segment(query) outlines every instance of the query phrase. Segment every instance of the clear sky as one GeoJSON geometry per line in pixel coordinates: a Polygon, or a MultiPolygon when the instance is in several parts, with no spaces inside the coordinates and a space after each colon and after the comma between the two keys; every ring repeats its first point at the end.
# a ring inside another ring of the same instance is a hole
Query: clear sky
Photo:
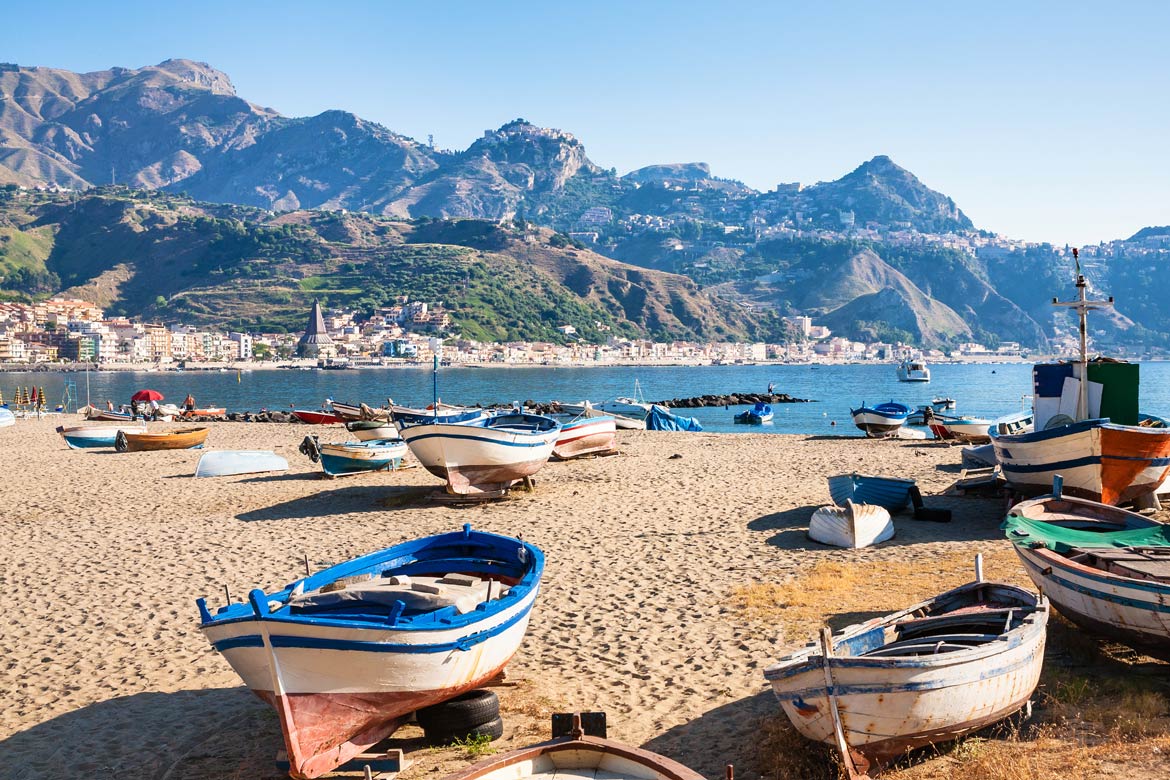
{"type": "Polygon", "coordinates": [[[1128,236],[1144,225],[1170,223],[1170,3],[982,2],[978,3],[808,2],[800,3],[672,2],[296,2],[92,2],[10,0],[0,8],[0,60],[81,71],[149,65],[177,56],[204,61],[229,74],[242,98],[296,117],[341,108],[443,148],[463,149],[484,131],[517,117],[575,133],[595,163],[624,172],[652,163],[705,161],[717,176],[739,179],[756,188],[837,178],[876,154],[886,154],[958,203],[978,226],[1012,237],[1074,245],[1128,236]]]}

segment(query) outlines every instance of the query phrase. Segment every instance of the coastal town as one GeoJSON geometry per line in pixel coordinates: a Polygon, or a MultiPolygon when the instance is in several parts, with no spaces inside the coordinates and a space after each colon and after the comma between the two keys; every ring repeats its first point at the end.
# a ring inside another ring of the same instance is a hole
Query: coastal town
{"type": "Polygon", "coordinates": [[[806,316],[788,317],[789,343],[741,342],[661,342],[613,338],[601,345],[575,341],[576,331],[570,324],[559,327],[566,343],[538,342],[485,343],[451,336],[451,320],[441,304],[405,300],[365,317],[353,309],[325,310],[315,303],[303,333],[266,333],[220,332],[182,323],[148,323],[122,317],[107,317],[97,304],[59,296],[37,303],[0,302],[0,367],[6,370],[44,369],[94,366],[109,369],[225,367],[241,364],[271,363],[335,368],[400,365],[432,361],[435,356],[450,364],[533,365],[708,365],[777,362],[813,363],[895,361],[919,353],[932,360],[1018,360],[1026,354],[1019,343],[1005,342],[992,349],[976,342],[961,343],[948,352],[881,342],[863,343],[838,336],[806,316]]]}

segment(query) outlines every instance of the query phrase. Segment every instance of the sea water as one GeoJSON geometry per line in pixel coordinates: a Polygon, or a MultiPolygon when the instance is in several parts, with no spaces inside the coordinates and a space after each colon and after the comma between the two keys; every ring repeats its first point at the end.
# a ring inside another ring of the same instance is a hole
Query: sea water
{"type": "MultiPolygon", "coordinates": [[[[777,393],[808,399],[810,403],[774,404],[774,422],[761,426],[734,425],[733,416],[748,406],[683,409],[679,413],[698,418],[706,430],[717,432],[764,432],[810,434],[853,434],[850,408],[894,400],[914,407],[941,396],[956,399],[957,407],[949,413],[991,418],[1021,410],[1022,399],[1030,390],[1031,364],[932,364],[930,383],[897,382],[894,364],[659,367],[517,367],[495,368],[442,367],[438,373],[438,395],[444,402],[458,404],[601,400],[633,395],[636,380],[646,401],[737,393],[765,393],[772,383],[777,393]]],[[[432,402],[432,369],[428,366],[416,368],[305,370],[114,372],[88,372],[89,400],[103,408],[107,399],[120,406],[136,391],[147,387],[162,392],[169,402],[179,403],[191,392],[200,406],[224,406],[230,411],[321,409],[326,399],[380,406],[389,398],[400,404],[424,406],[432,402]]],[[[79,406],[86,402],[86,373],[0,373],[0,394],[10,403],[17,388],[43,387],[51,408],[61,401],[66,380],[76,382],[79,406]]],[[[1140,394],[1143,411],[1170,417],[1170,362],[1142,364],[1140,394]]]]}

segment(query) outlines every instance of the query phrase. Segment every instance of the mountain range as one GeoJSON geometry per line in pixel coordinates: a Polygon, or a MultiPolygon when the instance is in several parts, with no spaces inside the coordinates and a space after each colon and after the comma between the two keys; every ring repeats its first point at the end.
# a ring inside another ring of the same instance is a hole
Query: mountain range
{"type": "MultiPolygon", "coordinates": [[[[846,336],[901,339],[932,347],[973,339],[1043,345],[1068,325],[1047,307],[1052,295],[1067,295],[1072,276],[1066,252],[1048,246],[1011,254],[970,251],[980,233],[952,199],[931,189],[886,156],[876,156],[840,179],[808,185],[782,184],[765,193],[713,175],[705,163],[653,164],[621,176],[592,162],[574,135],[516,120],[480,137],[463,152],[441,151],[341,110],[293,119],[238,97],[228,76],[203,63],[178,59],[139,69],[116,68],[90,73],[0,64],[0,184],[85,191],[68,209],[53,197],[20,205],[11,197],[0,231],[0,287],[21,295],[80,289],[129,314],[201,318],[229,310],[240,324],[249,307],[190,306],[192,269],[214,267],[237,277],[229,292],[238,299],[276,255],[288,260],[280,278],[331,276],[320,263],[352,255],[380,265],[418,243],[411,236],[433,234],[435,245],[487,252],[448,241],[453,235],[490,233],[489,227],[459,228],[459,219],[485,220],[501,232],[488,253],[518,278],[541,274],[560,287],[532,307],[566,307],[565,321],[578,305],[581,325],[605,321],[630,334],[779,338],[782,314],[808,314],[846,336]],[[912,236],[967,237],[967,249],[916,239],[912,236]],[[613,291],[629,284],[642,304],[613,291]],[[189,245],[171,240],[176,234],[201,236],[189,245]],[[113,183],[157,195],[110,190],[113,183]],[[85,246],[107,246],[109,254],[96,255],[85,246]],[[117,246],[101,243],[115,234],[125,240],[117,246]],[[249,207],[227,212],[215,203],[249,207]],[[161,296],[169,310],[152,309],[161,296]]],[[[1106,339],[1155,341],[1169,331],[1161,304],[1145,296],[1135,311],[1102,324],[1106,339]]],[[[1152,281],[1164,273],[1147,251],[1163,235],[1149,228],[1131,238],[1136,268],[1105,268],[1096,283],[1105,287],[1152,281]]],[[[537,336],[548,329],[527,318],[505,327],[494,317],[486,329],[460,321],[466,333],[537,336]]],[[[379,275],[378,288],[388,294],[417,284],[379,275]]],[[[258,307],[256,321],[283,322],[280,307],[258,307]]],[[[361,259],[340,261],[373,273],[361,259]]],[[[301,305],[296,284],[289,306],[301,305]]],[[[352,298],[370,306],[376,295],[352,298]]]]}

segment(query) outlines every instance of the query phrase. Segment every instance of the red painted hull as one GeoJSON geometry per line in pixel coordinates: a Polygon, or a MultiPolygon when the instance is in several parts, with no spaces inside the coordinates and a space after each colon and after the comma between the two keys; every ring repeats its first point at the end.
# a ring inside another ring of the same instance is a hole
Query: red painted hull
{"type": "Polygon", "coordinates": [[[329,413],[301,410],[295,410],[291,413],[299,420],[307,424],[332,424],[344,422],[342,418],[336,415],[329,413]]]}
{"type": "Polygon", "coordinates": [[[1170,431],[1165,436],[1151,435],[1143,431],[1135,431],[1106,427],[1101,428],[1101,474],[1102,494],[1099,500],[1103,503],[1114,505],[1128,501],[1151,492],[1166,478],[1170,466],[1161,467],[1161,478],[1156,480],[1139,480],[1139,476],[1148,469],[1156,468],[1155,463],[1170,458],[1170,431]]]}
{"type": "Polygon", "coordinates": [[[480,686],[502,673],[502,666],[456,687],[436,691],[406,692],[286,694],[278,697],[270,691],[253,691],[262,699],[274,707],[278,714],[290,766],[290,775],[299,780],[312,780],[332,770],[391,735],[418,709],[445,701],[480,686]]]}

